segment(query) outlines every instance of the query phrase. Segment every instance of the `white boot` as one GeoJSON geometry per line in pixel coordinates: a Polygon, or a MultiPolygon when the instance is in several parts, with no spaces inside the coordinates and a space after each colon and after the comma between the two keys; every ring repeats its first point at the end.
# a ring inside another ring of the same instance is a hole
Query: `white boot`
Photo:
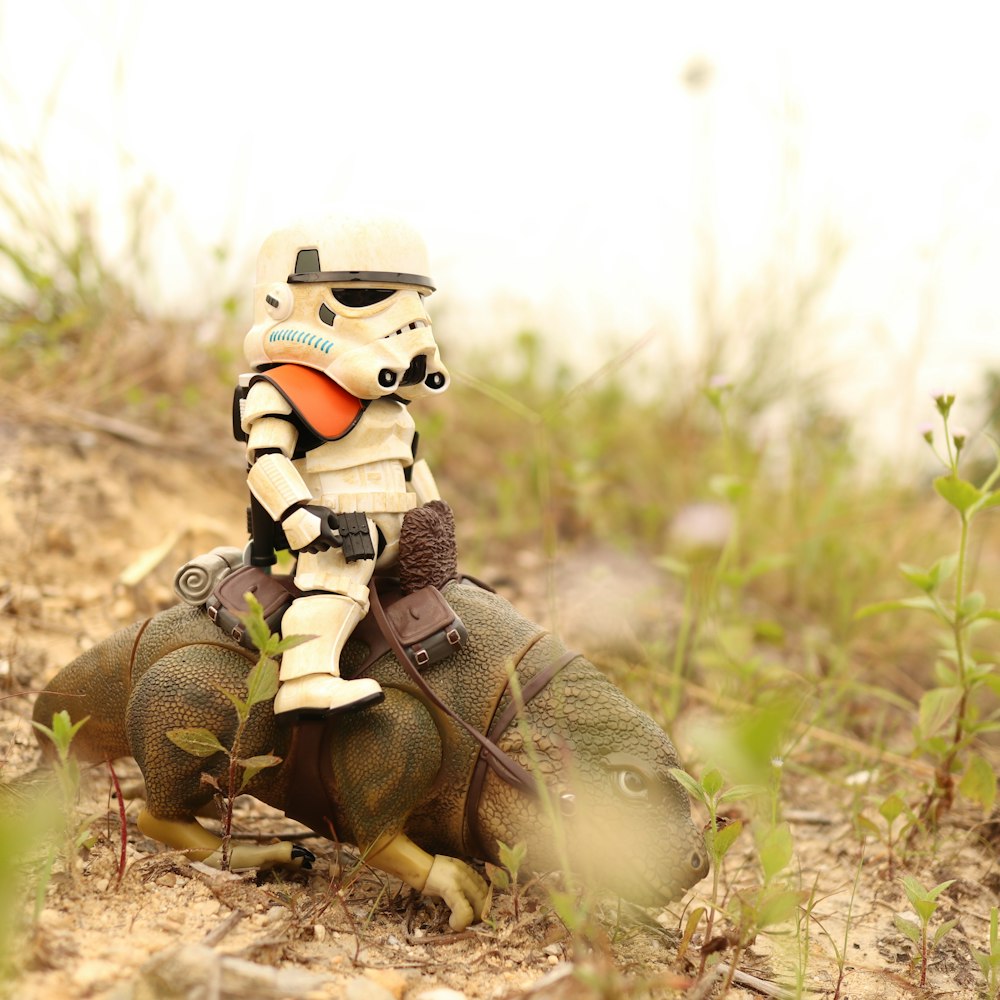
{"type": "Polygon", "coordinates": [[[380,701],[384,697],[380,685],[372,678],[345,679],[340,676],[339,661],[341,653],[352,632],[363,616],[363,608],[351,598],[335,594],[322,594],[298,598],[283,616],[282,635],[310,635],[316,637],[285,652],[282,656],[279,678],[282,683],[274,700],[274,713],[279,714],[289,712],[307,712],[331,714],[380,701]]]}

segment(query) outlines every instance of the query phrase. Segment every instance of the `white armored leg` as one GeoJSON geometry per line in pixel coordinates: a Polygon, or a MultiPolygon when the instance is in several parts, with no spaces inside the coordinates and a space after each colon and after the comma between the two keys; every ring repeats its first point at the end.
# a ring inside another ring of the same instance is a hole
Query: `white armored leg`
{"type": "Polygon", "coordinates": [[[317,712],[332,713],[358,707],[381,700],[383,693],[378,683],[370,678],[345,679],[340,677],[339,664],[341,652],[364,613],[362,606],[352,598],[336,594],[322,594],[298,598],[282,618],[283,635],[308,635],[316,637],[283,653],[279,678],[282,683],[274,700],[274,712],[317,712]]]}

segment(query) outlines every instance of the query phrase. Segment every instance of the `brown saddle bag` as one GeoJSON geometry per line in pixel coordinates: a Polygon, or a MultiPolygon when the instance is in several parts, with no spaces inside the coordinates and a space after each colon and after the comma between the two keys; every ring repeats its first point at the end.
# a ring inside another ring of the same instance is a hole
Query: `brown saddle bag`
{"type": "MultiPolygon", "coordinates": [[[[399,597],[385,606],[385,619],[412,664],[421,669],[441,661],[460,648],[469,637],[462,621],[437,588],[428,586],[399,597]]],[[[269,574],[257,567],[249,566],[238,569],[222,579],[206,602],[206,610],[212,621],[236,641],[248,649],[254,648],[241,617],[250,611],[244,596],[249,592],[261,603],[265,622],[273,633],[278,631],[284,614],[295,598],[301,595],[289,577],[269,574]]],[[[377,601],[377,581],[372,580],[372,601],[377,601]]],[[[391,646],[391,637],[386,634],[387,648],[391,646]]]]}
{"type": "Polygon", "coordinates": [[[236,570],[223,578],[205,603],[207,614],[213,622],[240,644],[250,649],[254,648],[241,617],[250,611],[245,599],[247,593],[251,594],[261,603],[264,619],[272,633],[278,631],[282,617],[295,598],[301,595],[288,576],[269,574],[257,567],[247,566],[236,570]]]}
{"type": "Polygon", "coordinates": [[[468,634],[463,622],[437,588],[428,586],[403,596],[385,608],[385,617],[411,662],[421,669],[441,661],[463,646],[468,639],[468,634]]]}

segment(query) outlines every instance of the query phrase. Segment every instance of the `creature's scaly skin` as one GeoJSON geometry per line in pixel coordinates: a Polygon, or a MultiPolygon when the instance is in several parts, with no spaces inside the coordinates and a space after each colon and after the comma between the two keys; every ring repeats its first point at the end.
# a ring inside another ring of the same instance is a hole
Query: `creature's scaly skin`
{"type": "MultiPolygon", "coordinates": [[[[442,895],[453,909],[452,926],[465,926],[487,902],[481,880],[453,856],[480,856],[498,863],[497,841],[528,843],[528,864],[539,870],[569,866],[648,906],[676,898],[706,873],[702,837],[691,822],[688,798],[667,770],[678,762],[668,737],[581,657],[574,658],[532,701],[499,741],[502,748],[545,780],[543,801],[533,801],[488,772],[479,806],[477,831],[466,829],[465,806],[479,747],[473,739],[428,702],[389,652],[369,670],[387,692],[383,704],[329,719],[320,737],[321,781],[314,794],[337,837],[369,852],[368,860],[427,892],[442,895]],[[562,793],[572,794],[572,813],[561,820],[562,793]]],[[[33,716],[44,723],[63,708],[75,719],[91,716],[74,741],[75,752],[92,761],[134,755],[146,779],[148,799],[140,825],[149,834],[206,858],[218,841],[195,823],[194,814],[212,795],[200,775],[208,770],[225,787],[225,761],[221,753],[205,761],[183,752],[165,736],[169,729],[204,726],[230,746],[236,722],[234,709],[220,688],[242,696],[253,656],[233,644],[200,611],[180,606],[116,634],[66,667],[37,700],[33,716]]],[[[426,680],[443,701],[483,733],[511,696],[506,687],[509,665],[517,666],[520,685],[566,651],[558,641],[522,617],[503,599],[471,585],[451,583],[443,591],[468,628],[470,640],[458,653],[423,672],[426,680]]],[[[239,755],[276,753],[284,763],[260,773],[246,791],[295,817],[290,784],[302,778],[288,759],[293,727],[264,704],[253,709],[239,755]]],[[[344,652],[345,675],[362,664],[368,648],[354,639],[344,652]]],[[[290,862],[289,845],[284,844],[270,863],[290,862]]],[[[248,855],[245,864],[264,863],[248,855]]]]}

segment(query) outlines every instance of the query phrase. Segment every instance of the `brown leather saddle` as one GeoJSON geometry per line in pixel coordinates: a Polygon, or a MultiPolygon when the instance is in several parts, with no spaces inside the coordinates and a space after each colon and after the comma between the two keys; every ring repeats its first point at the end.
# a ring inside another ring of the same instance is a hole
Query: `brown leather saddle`
{"type": "MultiPolygon", "coordinates": [[[[426,586],[410,593],[404,593],[398,581],[392,578],[376,577],[369,588],[372,599],[370,612],[358,627],[355,634],[364,639],[370,650],[366,666],[398,643],[410,663],[420,670],[439,662],[459,649],[468,639],[467,629],[436,586],[426,586]]],[[[205,604],[206,612],[214,623],[245,648],[254,649],[243,619],[250,610],[245,597],[249,593],[260,603],[264,619],[272,633],[278,631],[285,611],[301,593],[288,575],[273,575],[258,567],[246,565],[223,578],[205,604]]]]}

